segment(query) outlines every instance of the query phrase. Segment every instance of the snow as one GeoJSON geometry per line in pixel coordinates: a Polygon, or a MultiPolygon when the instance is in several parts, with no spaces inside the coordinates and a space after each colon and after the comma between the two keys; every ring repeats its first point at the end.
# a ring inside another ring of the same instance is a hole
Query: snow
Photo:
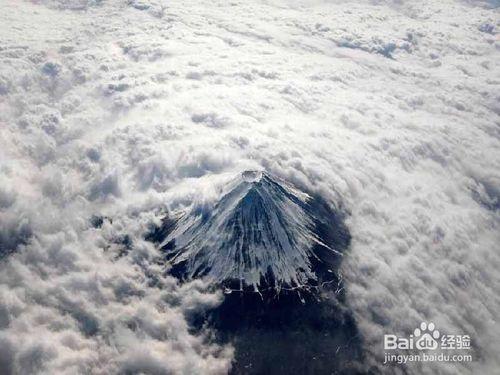
{"type": "Polygon", "coordinates": [[[246,170],[264,170],[332,202],[342,201],[350,214],[347,223],[353,241],[342,262],[347,301],[362,335],[368,365],[386,371],[380,349],[384,333],[409,335],[421,321],[433,321],[441,333],[471,335],[475,360],[471,363],[418,363],[406,366],[408,373],[494,373],[498,371],[500,263],[499,195],[500,178],[498,1],[282,0],[187,1],[55,0],[24,1],[0,1],[0,253],[0,367],[15,373],[111,373],[131,371],[179,373],[227,373],[233,350],[210,342],[208,333],[192,334],[188,323],[190,311],[213,307],[223,298],[198,280],[180,286],[158,263],[161,253],[142,238],[152,223],[158,224],[165,212],[209,206],[219,198],[219,182],[246,170]],[[92,215],[107,217],[100,229],[89,224],[92,215]],[[131,242],[126,257],[120,240],[128,235],[131,242]]]}
{"type": "Polygon", "coordinates": [[[228,182],[215,204],[203,207],[193,207],[190,211],[176,214],[180,217],[172,230],[160,244],[160,248],[164,250],[172,266],[183,266],[182,276],[188,279],[205,276],[217,284],[236,280],[242,287],[250,286],[257,290],[261,287],[275,287],[278,291],[283,287],[310,286],[312,281],[317,286],[320,282],[312,263],[316,259],[326,262],[315,250],[316,245],[331,253],[331,258],[337,258],[348,244],[345,238],[334,238],[328,245],[316,227],[318,223],[325,223],[329,230],[337,230],[348,236],[342,222],[335,219],[335,215],[340,217],[342,213],[320,212],[310,202],[313,198],[271,175],[261,171],[245,171],[228,182]]]}

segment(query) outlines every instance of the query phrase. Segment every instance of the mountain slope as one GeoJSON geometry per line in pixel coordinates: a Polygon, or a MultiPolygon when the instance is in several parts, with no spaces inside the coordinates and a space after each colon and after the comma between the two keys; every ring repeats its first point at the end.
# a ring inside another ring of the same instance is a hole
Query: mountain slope
{"type": "Polygon", "coordinates": [[[160,246],[165,252],[173,268],[173,273],[185,279],[207,276],[214,281],[239,290],[250,287],[255,290],[267,287],[282,288],[315,286],[321,281],[331,281],[334,277],[333,270],[340,259],[342,250],[348,245],[349,235],[341,220],[342,215],[333,211],[326,203],[299,190],[282,180],[265,172],[247,170],[228,183],[218,201],[210,208],[202,210],[194,209],[181,215],[174,223],[165,221],[160,246]]]}

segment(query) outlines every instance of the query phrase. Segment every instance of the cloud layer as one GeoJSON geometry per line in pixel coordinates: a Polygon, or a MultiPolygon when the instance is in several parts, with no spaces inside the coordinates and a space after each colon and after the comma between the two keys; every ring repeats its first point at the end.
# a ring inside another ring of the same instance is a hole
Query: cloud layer
{"type": "Polygon", "coordinates": [[[145,232],[166,210],[213,199],[218,181],[243,170],[260,167],[333,200],[342,200],[350,212],[351,249],[344,262],[347,297],[363,337],[370,364],[379,368],[383,333],[409,334],[421,320],[433,321],[443,333],[472,335],[475,360],[472,364],[431,363],[408,366],[409,373],[489,373],[500,367],[496,353],[500,335],[499,218],[500,193],[499,72],[498,14],[491,2],[431,1],[298,1],[286,3],[274,1],[193,2],[52,0],[35,2],[3,1],[0,5],[0,62],[0,328],[0,367],[11,373],[227,373],[233,349],[213,344],[209,330],[194,334],[188,329],[190,313],[218,305],[221,296],[198,282],[178,286],[158,259],[158,251],[142,239],[145,232]],[[101,225],[91,225],[91,215],[105,216],[101,225]]]}

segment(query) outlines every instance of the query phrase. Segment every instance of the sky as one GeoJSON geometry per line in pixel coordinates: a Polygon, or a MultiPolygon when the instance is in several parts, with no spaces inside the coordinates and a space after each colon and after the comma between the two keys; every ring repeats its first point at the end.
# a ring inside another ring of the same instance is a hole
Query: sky
{"type": "Polygon", "coordinates": [[[322,0],[172,1],[138,0],[0,0],[0,367],[5,374],[145,373],[158,374],[224,374],[230,370],[234,347],[214,342],[210,328],[194,333],[189,326],[190,316],[221,304],[223,296],[199,280],[181,284],[172,277],[154,245],[144,240],[145,232],[168,212],[215,201],[219,184],[247,169],[261,169],[346,207],[351,243],[342,264],[348,302],[362,338],[368,366],[389,373],[399,369],[383,367],[383,334],[409,335],[422,321],[433,322],[442,333],[471,335],[473,363],[417,363],[406,366],[408,374],[494,373],[499,370],[500,312],[500,23],[497,1],[322,0]],[[94,215],[105,217],[102,226],[91,225],[94,215]]]}

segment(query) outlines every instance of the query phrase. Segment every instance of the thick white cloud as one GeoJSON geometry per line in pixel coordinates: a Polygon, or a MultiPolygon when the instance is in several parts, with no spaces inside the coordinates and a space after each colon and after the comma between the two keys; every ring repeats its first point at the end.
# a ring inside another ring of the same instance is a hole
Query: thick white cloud
{"type": "Polygon", "coordinates": [[[214,198],[214,182],[232,173],[259,166],[332,199],[341,199],[351,213],[348,225],[354,238],[343,268],[349,299],[373,366],[379,366],[383,333],[410,333],[421,320],[434,321],[442,332],[472,335],[475,360],[472,364],[431,363],[408,366],[409,373],[495,372],[500,366],[496,350],[500,342],[498,319],[500,280],[499,222],[500,178],[498,11],[494,2],[452,1],[202,1],[111,1],[56,1],[22,2],[8,0],[0,3],[0,253],[11,253],[0,263],[0,367],[14,373],[112,373],[121,372],[170,373],[225,373],[230,366],[231,348],[210,343],[209,332],[191,334],[187,322],[192,311],[217,305],[221,297],[197,282],[179,287],[157,260],[158,252],[141,238],[151,222],[157,220],[162,210],[214,198]],[[108,216],[101,228],[92,228],[88,220],[94,213],[108,216]]]}

